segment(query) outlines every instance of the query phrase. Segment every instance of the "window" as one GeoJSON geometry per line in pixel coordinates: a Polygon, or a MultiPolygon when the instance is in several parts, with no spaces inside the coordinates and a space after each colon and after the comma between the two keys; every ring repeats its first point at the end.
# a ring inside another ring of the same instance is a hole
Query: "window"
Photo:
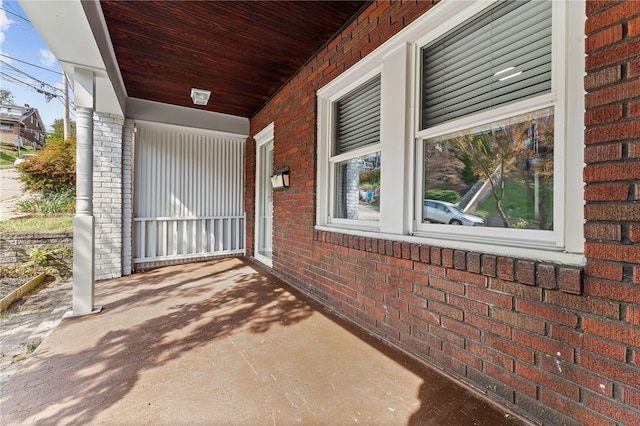
{"type": "Polygon", "coordinates": [[[423,222],[510,228],[553,230],[554,144],[554,117],[552,108],[528,113],[438,137],[424,140],[423,186],[425,199],[435,199],[455,203],[468,220],[460,222],[459,218],[451,217],[450,221],[435,221],[423,213],[423,222]]]}
{"type": "Polygon", "coordinates": [[[553,159],[557,148],[563,151],[566,139],[562,134],[564,126],[555,126],[556,110],[562,110],[565,70],[560,63],[554,63],[554,49],[564,50],[560,37],[552,37],[553,13],[560,11],[548,0],[499,2],[420,47],[420,80],[417,160],[421,178],[416,184],[418,201],[440,201],[457,211],[437,216],[427,207],[416,213],[418,233],[459,238],[466,234],[489,243],[536,245],[553,249],[564,245],[564,238],[556,232],[555,222],[562,219],[563,178],[556,178],[564,167],[553,159]],[[441,224],[474,226],[474,229],[442,229],[441,224]]]}
{"type": "Polygon", "coordinates": [[[379,75],[333,102],[335,120],[333,124],[334,135],[329,162],[332,171],[333,191],[333,205],[331,217],[335,221],[358,221],[362,223],[379,221],[381,159],[380,150],[380,128],[381,80],[379,75]]]}
{"type": "Polygon", "coordinates": [[[571,264],[583,264],[583,211],[582,188],[584,109],[584,1],[468,1],[444,0],[326,86],[318,90],[318,153],[317,228],[339,228],[349,234],[375,237],[571,264]],[[385,172],[380,174],[381,158],[385,158],[385,172]]]}

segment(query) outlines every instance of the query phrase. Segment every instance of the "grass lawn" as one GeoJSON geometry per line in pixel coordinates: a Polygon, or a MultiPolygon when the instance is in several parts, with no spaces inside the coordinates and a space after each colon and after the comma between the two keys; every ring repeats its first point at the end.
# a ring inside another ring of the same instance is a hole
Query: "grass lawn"
{"type": "Polygon", "coordinates": [[[40,231],[58,231],[73,230],[73,216],[55,216],[53,217],[39,217],[17,218],[4,221],[0,221],[0,232],[17,232],[40,231]]]}
{"type": "MultiPolygon", "coordinates": [[[[505,194],[502,203],[503,210],[508,217],[522,219],[534,223],[538,222],[538,217],[536,217],[534,205],[527,190],[522,183],[514,179],[505,179],[505,194]]],[[[490,195],[477,209],[484,212],[488,215],[497,215],[494,198],[490,195]]],[[[552,183],[547,190],[546,209],[550,221],[553,217],[553,192],[552,183]]]]}
{"type": "Polygon", "coordinates": [[[29,147],[20,148],[20,152],[18,152],[17,148],[9,145],[1,144],[0,147],[0,168],[8,168],[13,167],[15,159],[21,154],[30,153],[34,152],[33,148],[29,147]]]}

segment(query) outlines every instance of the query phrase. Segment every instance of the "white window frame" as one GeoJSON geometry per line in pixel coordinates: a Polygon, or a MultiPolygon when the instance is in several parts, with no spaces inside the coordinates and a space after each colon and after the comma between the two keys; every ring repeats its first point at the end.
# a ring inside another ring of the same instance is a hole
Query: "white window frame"
{"type": "Polygon", "coordinates": [[[335,187],[335,165],[346,160],[381,151],[381,143],[368,145],[339,155],[332,155],[334,140],[334,134],[336,115],[335,105],[338,100],[350,92],[357,89],[382,73],[381,67],[377,67],[369,72],[354,79],[346,81],[329,89],[325,89],[323,96],[318,95],[318,108],[322,113],[323,121],[319,121],[318,132],[322,137],[322,147],[319,143],[318,158],[322,160],[323,167],[318,166],[318,182],[323,182],[322,189],[324,196],[318,199],[318,223],[351,229],[374,230],[379,230],[379,221],[372,221],[338,218],[334,217],[336,192],[335,187]]]}
{"type": "Polygon", "coordinates": [[[339,155],[333,156],[329,159],[330,175],[330,186],[331,184],[329,203],[329,211],[328,220],[332,223],[338,225],[349,226],[367,229],[377,229],[379,225],[379,221],[339,218],[335,217],[336,199],[337,194],[335,186],[336,178],[336,165],[344,161],[375,153],[380,151],[380,143],[377,143],[352,151],[339,155]]]}
{"type": "Polygon", "coordinates": [[[419,131],[420,97],[420,48],[494,5],[496,1],[476,0],[466,1],[444,0],[341,75],[318,91],[318,172],[316,229],[342,232],[348,234],[408,242],[573,265],[585,265],[583,228],[584,220],[583,181],[582,172],[584,164],[584,41],[585,1],[553,1],[552,89],[550,93],[419,131]],[[422,174],[421,147],[424,139],[441,135],[553,105],[556,139],[554,158],[556,165],[554,176],[554,231],[521,230],[473,227],[460,227],[422,224],[422,174]],[[332,103],[378,73],[382,73],[381,136],[380,148],[382,160],[380,221],[375,228],[355,223],[343,223],[331,218],[333,193],[329,165],[332,129],[332,103]]]}
{"type": "MultiPolygon", "coordinates": [[[[337,196],[336,185],[336,167],[339,163],[360,157],[376,153],[381,151],[381,142],[371,144],[336,155],[333,154],[336,143],[335,138],[335,123],[337,119],[337,102],[346,94],[341,94],[337,98],[334,96],[330,99],[331,105],[331,134],[333,136],[329,145],[329,177],[330,187],[329,210],[328,219],[331,223],[346,226],[354,226],[364,228],[378,229],[379,221],[339,218],[335,216],[337,196]]],[[[358,80],[355,84],[347,93],[358,89],[372,80],[380,76],[380,74],[375,74],[364,81],[358,80]]],[[[380,79],[380,87],[382,84],[381,77],[380,79]]]]}

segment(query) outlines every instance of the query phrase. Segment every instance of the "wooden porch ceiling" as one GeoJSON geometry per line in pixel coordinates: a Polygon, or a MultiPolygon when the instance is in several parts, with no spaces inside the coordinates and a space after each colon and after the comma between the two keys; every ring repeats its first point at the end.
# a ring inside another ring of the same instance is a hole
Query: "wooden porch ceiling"
{"type": "Polygon", "coordinates": [[[367,1],[123,1],[101,0],[101,5],[128,96],[142,99],[245,117],[250,117],[319,49],[344,25],[351,21],[367,1]],[[191,88],[211,90],[211,97],[207,106],[195,106],[190,97],[191,88]]]}

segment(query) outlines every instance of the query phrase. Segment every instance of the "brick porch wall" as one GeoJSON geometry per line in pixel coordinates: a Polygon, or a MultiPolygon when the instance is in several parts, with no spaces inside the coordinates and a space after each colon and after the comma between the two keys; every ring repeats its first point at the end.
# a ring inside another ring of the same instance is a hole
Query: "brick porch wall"
{"type": "MultiPolygon", "coordinates": [[[[490,398],[544,424],[635,424],[640,417],[640,202],[640,15],[640,1],[588,1],[587,35],[585,141],[585,225],[587,266],[583,269],[519,259],[334,233],[314,231],[316,174],[316,90],[328,83],[429,9],[432,2],[375,2],[310,61],[251,120],[252,136],[271,122],[275,121],[274,168],[288,165],[291,169],[291,188],[274,192],[273,272],[375,334],[486,393],[490,398]]],[[[247,144],[247,199],[249,248],[253,240],[254,146],[247,144]]]]}
{"type": "Polygon", "coordinates": [[[622,424],[637,424],[640,418],[640,267],[640,144],[640,19],[640,1],[615,2],[587,1],[586,44],[587,51],[585,87],[586,91],[585,138],[585,219],[585,253],[588,259],[585,271],[583,303],[607,303],[612,311],[610,315],[586,314],[580,315],[580,328],[563,331],[562,342],[577,346],[577,365],[591,372],[613,390],[607,392],[583,391],[580,402],[587,408],[598,412],[622,424]]]}
{"type": "Polygon", "coordinates": [[[113,278],[122,276],[122,240],[123,218],[122,193],[123,167],[123,118],[110,115],[95,113],[94,118],[94,149],[93,202],[95,222],[95,276],[97,280],[113,278]]]}
{"type": "Polygon", "coordinates": [[[133,166],[133,151],[134,129],[134,120],[129,119],[125,119],[123,130],[122,155],[122,253],[122,275],[131,275],[133,268],[133,166]]]}
{"type": "MultiPolygon", "coordinates": [[[[245,192],[244,203],[246,214],[246,256],[254,256],[255,232],[255,198],[256,164],[256,143],[254,139],[250,137],[246,140],[245,149],[245,192]]],[[[255,131],[252,126],[252,135],[254,135],[259,131],[263,129],[261,128],[255,131]]]]}

